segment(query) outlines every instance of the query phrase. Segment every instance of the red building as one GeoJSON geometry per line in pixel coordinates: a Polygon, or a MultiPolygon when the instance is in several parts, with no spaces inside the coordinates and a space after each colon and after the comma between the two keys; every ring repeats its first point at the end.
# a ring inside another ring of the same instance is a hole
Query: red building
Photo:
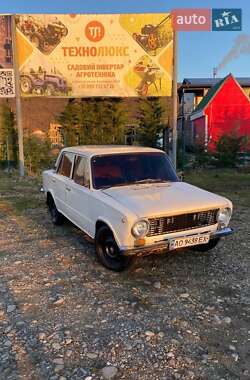
{"type": "Polygon", "coordinates": [[[209,149],[214,149],[214,145],[222,135],[235,132],[240,136],[249,136],[250,140],[250,101],[246,93],[231,73],[213,86],[202,99],[190,116],[192,127],[194,142],[203,145],[207,145],[209,149]]]}

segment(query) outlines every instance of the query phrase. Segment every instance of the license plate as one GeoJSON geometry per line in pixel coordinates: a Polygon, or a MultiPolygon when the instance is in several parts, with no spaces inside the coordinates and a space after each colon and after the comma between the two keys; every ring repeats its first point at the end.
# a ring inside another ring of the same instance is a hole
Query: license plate
{"type": "Polygon", "coordinates": [[[172,250],[189,246],[199,245],[202,244],[206,244],[209,242],[210,236],[209,234],[205,234],[201,235],[198,235],[183,237],[172,239],[169,240],[169,250],[172,250]]]}

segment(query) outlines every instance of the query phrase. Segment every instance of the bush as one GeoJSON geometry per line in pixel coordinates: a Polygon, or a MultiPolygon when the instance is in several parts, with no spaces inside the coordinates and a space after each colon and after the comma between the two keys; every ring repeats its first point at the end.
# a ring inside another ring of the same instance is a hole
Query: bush
{"type": "Polygon", "coordinates": [[[51,153],[50,141],[47,139],[42,140],[31,135],[24,136],[24,144],[25,166],[27,171],[29,175],[39,175],[45,168],[50,168],[54,159],[51,153]]]}
{"type": "Polygon", "coordinates": [[[235,132],[234,132],[230,134],[226,134],[220,137],[220,138],[216,144],[216,156],[218,161],[218,165],[220,166],[227,167],[235,167],[239,162],[239,152],[241,152],[247,149],[247,146],[248,140],[246,136],[240,136],[235,132]]]}
{"type": "Polygon", "coordinates": [[[3,104],[0,108],[0,161],[2,167],[7,168],[14,167],[17,161],[17,154],[18,150],[17,143],[17,132],[15,126],[14,114],[11,110],[10,106],[7,104],[3,104]]]}
{"type": "Polygon", "coordinates": [[[194,162],[194,166],[197,167],[207,167],[212,165],[213,167],[215,159],[215,158],[213,154],[206,149],[204,145],[195,145],[197,146],[193,146],[192,153],[193,153],[195,158],[194,162]]]}

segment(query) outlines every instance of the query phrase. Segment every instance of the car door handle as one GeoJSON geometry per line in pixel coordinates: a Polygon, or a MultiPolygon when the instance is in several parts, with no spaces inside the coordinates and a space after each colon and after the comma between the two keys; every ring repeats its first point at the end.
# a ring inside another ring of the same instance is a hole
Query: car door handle
{"type": "Polygon", "coordinates": [[[71,191],[71,188],[67,187],[66,188],[67,191],[71,191]]]}
{"type": "Polygon", "coordinates": [[[51,179],[53,180],[51,181],[55,183],[57,181],[55,179],[51,179]]]}

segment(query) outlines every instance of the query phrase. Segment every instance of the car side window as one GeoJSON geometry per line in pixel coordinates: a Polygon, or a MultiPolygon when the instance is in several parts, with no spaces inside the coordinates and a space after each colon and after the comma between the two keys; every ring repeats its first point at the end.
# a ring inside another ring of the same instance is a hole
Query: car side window
{"type": "Polygon", "coordinates": [[[74,159],[74,154],[72,153],[65,153],[67,152],[63,153],[62,157],[60,161],[57,173],[66,177],[70,177],[71,170],[74,159]]]}
{"type": "Polygon", "coordinates": [[[85,187],[90,187],[90,178],[88,164],[88,159],[85,157],[80,156],[76,156],[75,161],[74,169],[73,174],[73,180],[78,184],[85,187]]]}

